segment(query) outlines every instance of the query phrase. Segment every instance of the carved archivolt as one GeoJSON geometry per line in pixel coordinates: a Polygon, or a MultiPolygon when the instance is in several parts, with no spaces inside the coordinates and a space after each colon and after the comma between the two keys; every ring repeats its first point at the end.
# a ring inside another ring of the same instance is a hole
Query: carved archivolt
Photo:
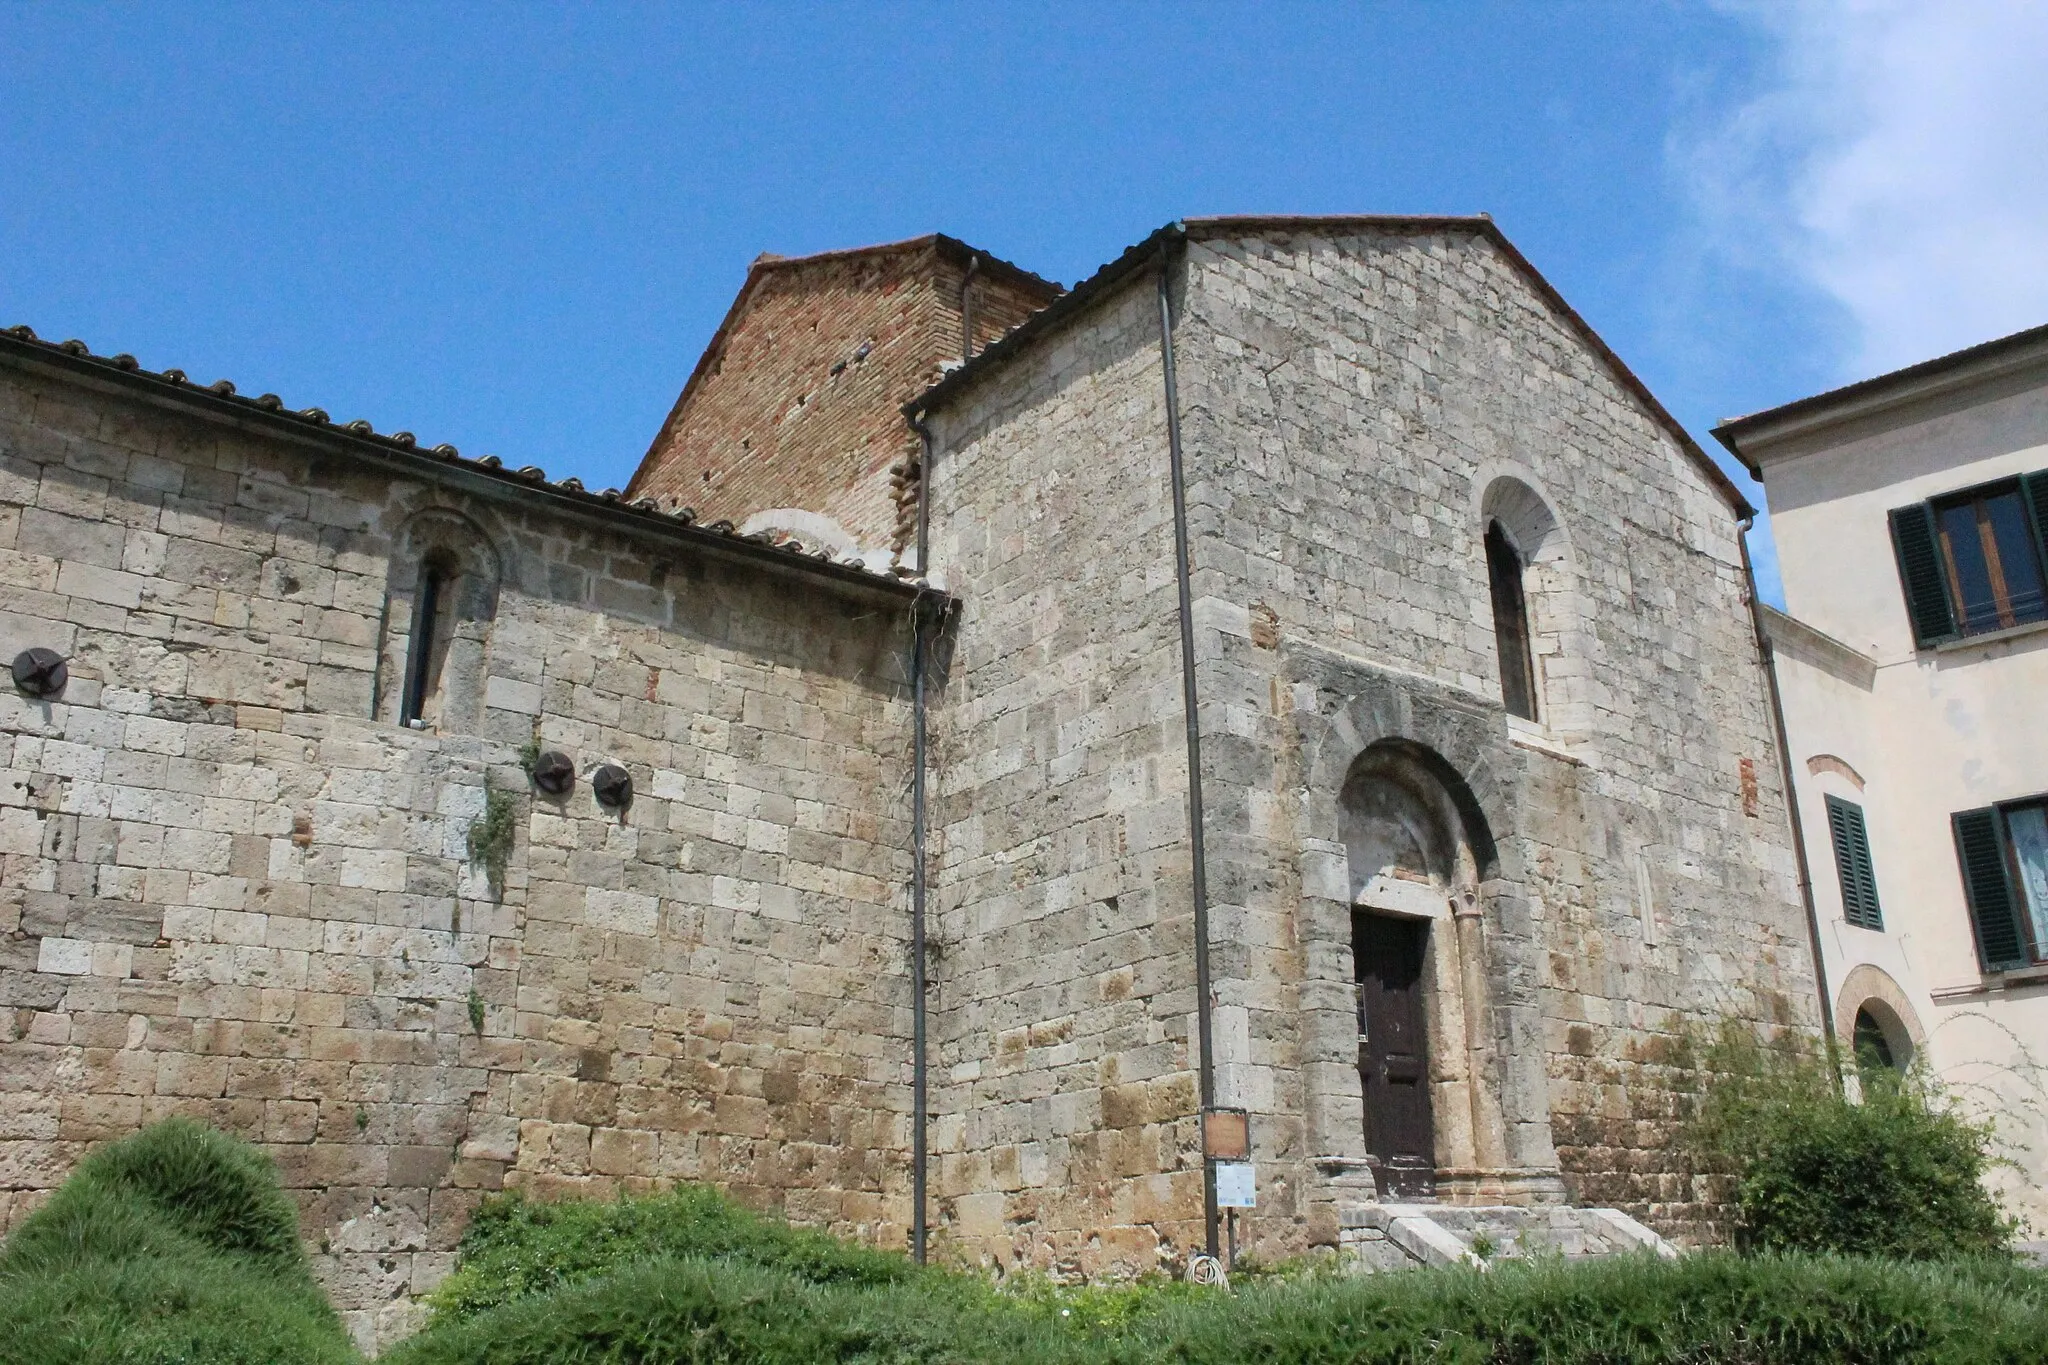
{"type": "Polygon", "coordinates": [[[1317,653],[1297,657],[1298,675],[1327,696],[1343,696],[1320,715],[1303,716],[1305,761],[1303,900],[1299,923],[1304,959],[1302,1038],[1311,1140],[1317,1163],[1335,1186],[1362,1184],[1367,1162],[1358,1057],[1353,912],[1430,919],[1424,978],[1439,1189],[1449,1197],[1522,1200],[1555,1193],[1557,1161],[1550,1133],[1545,1059],[1537,1049],[1510,1050],[1507,1040],[1541,1038],[1540,1003],[1533,988],[1536,947],[1512,832],[1515,755],[1497,713],[1407,679],[1317,653]]]}

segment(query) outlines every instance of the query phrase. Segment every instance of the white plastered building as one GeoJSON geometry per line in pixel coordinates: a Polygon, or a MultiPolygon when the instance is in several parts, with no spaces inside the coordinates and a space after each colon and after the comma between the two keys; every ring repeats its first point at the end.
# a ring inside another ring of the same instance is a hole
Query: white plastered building
{"type": "Polygon", "coordinates": [[[1722,424],[1715,433],[1768,487],[1787,611],[1765,609],[1833,1024],[1840,1039],[1901,1066],[1918,1057],[1954,1091],[1996,1117],[2014,1167],[1997,1174],[2010,1206],[2039,1230],[2048,1224],[2048,701],[2048,325],[1722,424]]]}

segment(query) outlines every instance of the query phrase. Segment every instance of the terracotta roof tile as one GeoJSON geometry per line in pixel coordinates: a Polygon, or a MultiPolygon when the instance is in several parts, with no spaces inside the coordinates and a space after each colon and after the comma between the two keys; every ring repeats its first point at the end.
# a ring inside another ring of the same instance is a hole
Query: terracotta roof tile
{"type": "Polygon", "coordinates": [[[698,539],[722,541],[739,551],[768,552],[774,559],[802,572],[819,573],[821,560],[835,578],[851,578],[895,591],[904,590],[903,574],[875,572],[856,560],[838,560],[795,541],[739,536],[729,520],[700,525],[692,508],[679,506],[664,512],[651,497],[627,503],[617,488],[591,494],[575,476],[551,482],[541,467],[529,465],[508,472],[497,455],[463,458],[455,445],[443,442],[423,451],[415,434],[404,430],[380,435],[366,419],[334,424],[325,410],[314,406],[291,412],[277,395],[267,393],[253,399],[238,394],[235,385],[225,378],[203,387],[193,385],[183,370],[147,371],[131,354],[96,355],[83,340],[45,341],[25,324],[0,329],[0,350],[61,355],[120,377],[125,383],[165,387],[302,426],[370,443],[385,450],[419,458],[431,457],[514,483],[534,486],[569,499],[589,511],[637,522],[655,522],[698,539]]]}

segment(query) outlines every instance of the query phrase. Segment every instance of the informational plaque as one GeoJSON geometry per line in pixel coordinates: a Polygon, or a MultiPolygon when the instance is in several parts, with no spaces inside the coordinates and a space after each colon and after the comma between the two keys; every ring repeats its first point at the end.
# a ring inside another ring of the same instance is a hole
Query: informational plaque
{"type": "Polygon", "coordinates": [[[1247,1161],[1218,1161],[1213,1164],[1217,1207],[1222,1208],[1256,1208],[1256,1180],[1254,1163],[1247,1161]]]}
{"type": "Polygon", "coordinates": [[[1203,1114],[1204,1155],[1214,1161],[1247,1161],[1251,1156],[1248,1116],[1242,1109],[1211,1109],[1203,1114]]]}

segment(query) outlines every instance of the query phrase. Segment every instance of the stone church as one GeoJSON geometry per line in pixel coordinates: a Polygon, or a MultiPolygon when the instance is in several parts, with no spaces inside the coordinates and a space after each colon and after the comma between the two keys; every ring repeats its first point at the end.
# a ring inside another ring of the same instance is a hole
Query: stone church
{"type": "Polygon", "coordinates": [[[1401,1240],[1390,1210],[1618,1208],[1677,1239],[1700,1231],[1699,1191],[1672,1150],[1676,1040],[1689,1021],[1813,1027],[1813,971],[1740,535],[1752,510],[1709,458],[1487,218],[1364,217],[1177,221],[1068,291],[946,236],[805,258],[761,258],[624,493],[546,475],[17,329],[0,335],[0,655],[16,662],[0,713],[0,1212],[18,1222],[95,1142],[186,1112],[263,1143],[296,1193],[327,1284],[366,1340],[398,1329],[488,1190],[595,1195],[693,1179],[846,1235],[957,1260],[1097,1275],[1176,1267],[1227,1225],[1264,1256],[1401,1240]],[[1208,1162],[1246,1146],[1257,1206],[1218,1215],[1208,1162]]]}

